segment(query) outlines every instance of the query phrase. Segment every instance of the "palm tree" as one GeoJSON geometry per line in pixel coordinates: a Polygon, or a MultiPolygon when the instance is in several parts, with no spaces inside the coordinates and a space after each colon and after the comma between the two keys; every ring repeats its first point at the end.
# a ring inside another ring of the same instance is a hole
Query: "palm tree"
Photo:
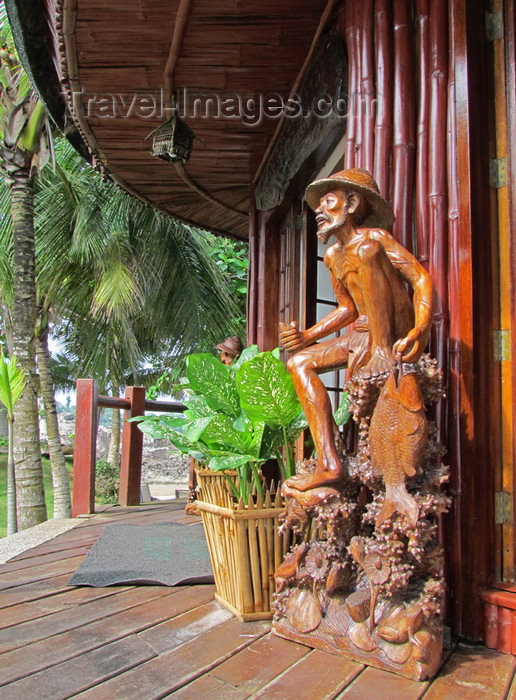
{"type": "Polygon", "coordinates": [[[196,347],[213,347],[223,334],[233,331],[238,309],[227,286],[227,280],[212,258],[208,236],[158,213],[124,192],[112,182],[102,182],[100,176],[77,155],[67,142],[56,143],[56,173],[49,169],[43,171],[35,209],[37,234],[38,290],[46,308],[52,308],[63,321],[59,333],[70,352],[82,360],[82,373],[100,375],[113,387],[124,386],[131,374],[134,381],[140,374],[143,364],[153,352],[167,354],[176,361],[196,347]]]}
{"type": "MultiPolygon", "coordinates": [[[[76,376],[91,376],[98,379],[101,391],[118,394],[119,388],[129,383],[140,383],[153,357],[169,357],[174,365],[195,348],[211,348],[226,334],[233,334],[239,311],[225,275],[213,259],[210,237],[161,215],[125,193],[111,182],[103,182],[98,174],[82,160],[67,142],[59,139],[56,143],[56,168],[43,171],[37,192],[35,212],[38,267],[38,284],[41,318],[49,318],[48,311],[61,320],[56,331],[68,356],[75,359],[76,376]]],[[[111,460],[117,462],[119,415],[116,411],[113,416],[111,460]]]]}
{"type": "Polygon", "coordinates": [[[2,6],[2,48],[0,53],[0,155],[4,182],[10,189],[10,207],[12,234],[12,307],[10,318],[11,352],[16,354],[25,379],[25,387],[15,409],[17,428],[15,433],[14,450],[17,490],[18,525],[21,530],[46,520],[47,515],[44,494],[39,439],[37,395],[38,389],[35,370],[35,324],[36,320],[35,245],[33,221],[33,188],[34,174],[48,159],[50,142],[45,109],[31,88],[15,54],[2,6]]]}
{"type": "Polygon", "coordinates": [[[39,442],[35,356],[36,347],[46,418],[53,477],[55,517],[68,517],[70,508],[68,480],[60,444],[48,348],[49,323],[52,316],[59,321],[69,353],[76,356],[79,374],[99,377],[102,388],[114,390],[130,381],[135,383],[153,355],[165,356],[175,363],[193,349],[211,348],[224,336],[235,332],[236,304],[210,255],[210,244],[207,235],[181,225],[141,204],[110,182],[105,183],[65,142],[61,144],[59,161],[38,180],[33,177],[48,159],[51,141],[44,108],[31,90],[13,48],[3,6],[0,2],[2,33],[0,107],[0,152],[4,177],[0,195],[1,216],[0,227],[5,249],[0,258],[4,329],[11,351],[16,351],[26,380],[26,389],[17,406],[19,429],[15,448],[21,529],[46,519],[39,442]],[[33,220],[34,186],[36,190],[36,256],[33,220]],[[37,288],[34,282],[37,258],[37,288]],[[4,206],[9,193],[10,206],[4,206]]]}

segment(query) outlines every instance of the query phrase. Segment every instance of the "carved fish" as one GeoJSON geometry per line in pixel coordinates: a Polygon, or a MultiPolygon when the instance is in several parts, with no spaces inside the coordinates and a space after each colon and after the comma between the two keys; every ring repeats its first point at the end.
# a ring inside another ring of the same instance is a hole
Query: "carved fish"
{"type": "Polygon", "coordinates": [[[380,525],[395,512],[402,513],[413,526],[418,522],[419,509],[416,500],[406,491],[405,476],[414,476],[423,455],[427,436],[427,423],[423,401],[415,374],[409,373],[402,375],[397,385],[394,372],[391,372],[381,392],[371,419],[369,434],[369,443],[372,466],[376,472],[382,475],[386,491],[384,503],[376,519],[376,526],[380,525]]]}
{"type": "Polygon", "coordinates": [[[424,620],[424,615],[422,610],[418,605],[413,605],[406,608],[395,609],[381,621],[378,627],[378,635],[390,643],[401,644],[405,643],[409,640],[419,644],[419,643],[414,637],[415,633],[421,628],[424,620]]]}

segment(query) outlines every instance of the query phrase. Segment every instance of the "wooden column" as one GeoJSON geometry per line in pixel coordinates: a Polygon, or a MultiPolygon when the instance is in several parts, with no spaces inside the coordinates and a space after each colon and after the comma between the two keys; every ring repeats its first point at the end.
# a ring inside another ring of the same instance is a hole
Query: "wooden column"
{"type": "Polygon", "coordinates": [[[415,112],[414,57],[412,49],[413,28],[411,22],[411,3],[406,0],[398,0],[393,4],[394,18],[394,69],[393,120],[392,201],[396,219],[392,233],[407,250],[412,251],[412,226],[415,155],[415,112]]]}
{"type": "Polygon", "coordinates": [[[78,379],[76,385],[76,412],[73,467],[73,481],[72,518],[82,514],[95,513],[95,475],[96,453],[97,419],[97,385],[93,379],[78,379]]]}
{"type": "Polygon", "coordinates": [[[360,85],[362,136],[362,147],[360,157],[360,167],[372,172],[374,168],[375,114],[375,87],[373,61],[374,47],[373,22],[373,0],[361,0],[361,32],[360,47],[361,57],[360,62],[361,66],[360,85]]]}
{"type": "Polygon", "coordinates": [[[345,12],[341,11],[339,14],[340,30],[345,41],[348,54],[348,115],[346,129],[344,156],[344,168],[351,168],[355,167],[355,153],[356,135],[358,112],[357,108],[359,97],[358,73],[355,34],[358,30],[356,23],[356,15],[355,8],[356,0],[349,0],[345,5],[345,12]]]}
{"type": "Polygon", "coordinates": [[[124,411],[124,420],[122,432],[121,460],[120,479],[119,504],[123,506],[136,505],[140,504],[140,489],[143,441],[143,434],[136,423],[128,423],[127,419],[137,416],[142,416],[145,412],[145,387],[126,387],[125,396],[130,402],[130,408],[124,411]]]}
{"type": "Polygon", "coordinates": [[[374,27],[374,36],[376,71],[376,98],[377,102],[374,147],[374,166],[373,173],[381,192],[385,198],[391,201],[391,166],[393,124],[393,93],[392,89],[393,77],[393,50],[392,9],[390,0],[377,0],[375,4],[374,27]]]}
{"type": "Polygon", "coordinates": [[[482,8],[465,0],[449,0],[450,29],[449,160],[449,198],[448,295],[450,303],[449,345],[448,436],[448,462],[451,468],[450,488],[453,496],[452,508],[447,518],[449,529],[448,542],[452,609],[455,632],[471,640],[481,640],[483,632],[483,614],[480,594],[494,570],[493,506],[494,502],[494,455],[489,448],[493,396],[490,375],[492,305],[491,298],[491,267],[489,237],[490,199],[486,165],[488,160],[487,113],[477,105],[487,103],[486,41],[484,33],[482,8]]]}
{"type": "MultiPolygon", "coordinates": [[[[447,0],[436,0],[430,4],[429,38],[431,49],[429,60],[430,91],[429,96],[428,147],[428,227],[429,259],[428,268],[433,280],[435,291],[433,325],[430,347],[432,355],[437,358],[438,364],[447,378],[447,342],[449,335],[448,289],[449,285],[448,264],[448,229],[446,156],[447,146],[448,64],[447,21],[447,0]]],[[[444,402],[440,402],[436,408],[436,419],[441,439],[445,436],[444,402]]]]}
{"type": "Polygon", "coordinates": [[[278,228],[266,221],[267,213],[260,213],[259,219],[258,266],[259,271],[257,293],[257,334],[256,341],[261,351],[273,350],[278,344],[279,340],[279,266],[280,238],[278,228]]]}
{"type": "Polygon", "coordinates": [[[415,253],[419,261],[427,267],[429,258],[428,189],[428,160],[429,124],[430,82],[429,78],[430,52],[430,34],[429,29],[430,17],[429,0],[417,0],[416,7],[417,44],[418,48],[417,58],[419,91],[418,97],[416,168],[416,189],[415,212],[416,234],[416,248],[415,253]]]}
{"type": "Polygon", "coordinates": [[[256,209],[254,187],[251,192],[250,201],[249,224],[249,255],[247,309],[247,344],[249,345],[257,343],[257,307],[258,285],[259,272],[258,267],[259,263],[258,248],[258,235],[257,226],[258,214],[256,209]]]}

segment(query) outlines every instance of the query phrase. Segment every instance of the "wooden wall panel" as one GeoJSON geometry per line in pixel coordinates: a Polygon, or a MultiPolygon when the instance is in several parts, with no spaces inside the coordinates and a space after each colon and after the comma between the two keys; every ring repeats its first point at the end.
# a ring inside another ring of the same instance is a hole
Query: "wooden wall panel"
{"type": "MultiPolygon", "coordinates": [[[[516,466],[516,363],[514,359],[516,355],[516,232],[516,76],[516,12],[514,0],[505,0],[503,4],[505,21],[506,82],[507,110],[507,139],[508,147],[507,154],[508,168],[509,214],[511,240],[510,244],[509,261],[511,293],[511,310],[512,325],[510,341],[512,374],[512,410],[513,420],[512,443],[512,464],[516,466]]],[[[516,502],[513,501],[513,512],[516,513],[516,502]]]]}
{"type": "Polygon", "coordinates": [[[280,243],[279,231],[276,225],[268,223],[266,214],[260,212],[258,219],[259,240],[258,245],[258,265],[256,341],[261,351],[272,350],[278,345],[279,337],[279,277],[280,243]]]}
{"type": "Polygon", "coordinates": [[[249,254],[247,309],[247,344],[249,345],[257,343],[257,316],[258,294],[259,258],[258,252],[259,248],[258,216],[255,204],[254,191],[252,191],[250,199],[249,226],[249,254]]]}

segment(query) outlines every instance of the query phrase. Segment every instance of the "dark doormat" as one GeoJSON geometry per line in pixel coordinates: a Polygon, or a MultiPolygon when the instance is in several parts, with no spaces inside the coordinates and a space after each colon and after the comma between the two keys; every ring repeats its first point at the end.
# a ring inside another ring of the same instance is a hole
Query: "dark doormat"
{"type": "Polygon", "coordinates": [[[165,585],[169,586],[198,583],[214,583],[213,575],[202,524],[184,525],[163,522],[146,525],[115,524],[106,526],[101,534],[69,581],[69,585],[102,587],[114,585],[129,584],[165,585]]]}

